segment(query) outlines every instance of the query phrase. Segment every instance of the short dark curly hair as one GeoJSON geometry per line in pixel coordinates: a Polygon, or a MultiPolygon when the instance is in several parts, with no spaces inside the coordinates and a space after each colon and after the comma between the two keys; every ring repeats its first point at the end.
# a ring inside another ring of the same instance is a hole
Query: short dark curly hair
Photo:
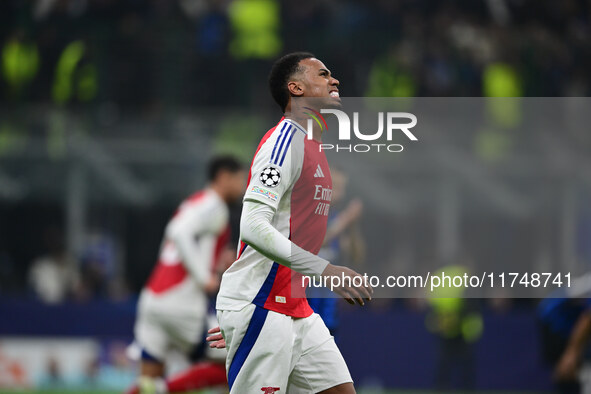
{"type": "Polygon", "coordinates": [[[288,81],[293,75],[302,70],[299,64],[302,60],[315,57],[312,53],[306,52],[294,52],[286,55],[277,60],[273,65],[268,79],[271,95],[284,113],[289,100],[290,95],[287,86],[288,81]]]}

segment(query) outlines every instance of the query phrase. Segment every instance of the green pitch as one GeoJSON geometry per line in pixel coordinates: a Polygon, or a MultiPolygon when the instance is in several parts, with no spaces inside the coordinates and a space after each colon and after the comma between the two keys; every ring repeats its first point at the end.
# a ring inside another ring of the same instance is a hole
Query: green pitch
{"type": "MultiPolygon", "coordinates": [[[[84,391],[72,390],[45,390],[41,391],[21,390],[4,390],[0,389],[0,394],[121,394],[121,391],[98,391],[88,390],[84,391]]],[[[358,394],[441,394],[434,391],[424,391],[402,390],[358,390],[358,394]]],[[[474,394],[535,394],[531,392],[497,391],[482,391],[478,392],[470,392],[474,394]]],[[[187,394],[207,394],[209,391],[200,391],[198,392],[191,392],[187,394]]],[[[458,391],[457,394],[462,393],[458,391]]]]}

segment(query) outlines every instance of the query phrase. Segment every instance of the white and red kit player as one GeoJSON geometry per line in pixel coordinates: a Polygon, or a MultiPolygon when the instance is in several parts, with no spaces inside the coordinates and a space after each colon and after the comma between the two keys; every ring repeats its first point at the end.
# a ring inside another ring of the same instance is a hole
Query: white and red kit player
{"type": "MultiPolygon", "coordinates": [[[[219,285],[219,274],[225,267],[218,269],[221,254],[227,246],[230,236],[228,203],[238,200],[242,196],[245,182],[245,174],[239,162],[230,156],[214,158],[210,163],[208,172],[209,180],[208,187],[193,194],[181,204],[166,227],[158,261],[139,298],[135,331],[135,349],[141,359],[141,373],[139,389],[152,387],[157,392],[177,391],[187,384],[166,384],[162,378],[165,372],[165,359],[172,349],[188,356],[203,342],[206,325],[209,294],[214,294],[219,285]]],[[[201,372],[217,376],[211,383],[225,383],[225,373],[219,374],[219,365],[201,372]]]]}
{"type": "MultiPolygon", "coordinates": [[[[272,94],[286,115],[276,126],[267,132],[260,143],[252,163],[244,201],[238,258],[223,275],[217,300],[218,320],[228,353],[226,366],[231,393],[279,392],[286,393],[354,393],[354,388],[347,367],[331,335],[321,319],[308,305],[301,275],[320,276],[359,276],[354,271],[333,265],[317,256],[325,235],[332,188],[329,168],[324,152],[319,149],[320,139],[319,130],[315,130],[314,139],[308,139],[298,111],[294,110],[292,98],[324,98],[323,103],[333,106],[340,104],[337,81],[320,61],[307,53],[293,53],[275,62],[269,79],[272,94]]],[[[363,298],[370,298],[371,287],[353,288],[344,283],[334,291],[352,302],[364,303],[363,298]]]]}

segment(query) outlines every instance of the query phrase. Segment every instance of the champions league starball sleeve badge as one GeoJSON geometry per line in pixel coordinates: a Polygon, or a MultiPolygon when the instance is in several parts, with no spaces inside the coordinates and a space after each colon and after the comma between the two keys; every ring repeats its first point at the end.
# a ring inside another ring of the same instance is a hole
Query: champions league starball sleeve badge
{"type": "Polygon", "coordinates": [[[281,180],[281,176],[279,170],[272,166],[268,166],[262,170],[259,179],[264,186],[271,187],[275,187],[279,184],[281,180]]]}

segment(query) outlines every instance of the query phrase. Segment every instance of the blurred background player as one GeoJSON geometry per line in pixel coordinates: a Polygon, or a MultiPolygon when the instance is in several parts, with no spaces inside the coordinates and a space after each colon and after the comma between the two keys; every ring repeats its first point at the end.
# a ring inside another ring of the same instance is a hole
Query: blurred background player
{"type": "Polygon", "coordinates": [[[582,276],[573,282],[573,286],[567,291],[556,291],[541,302],[538,308],[538,314],[541,324],[541,340],[544,359],[553,369],[553,375],[557,392],[565,394],[591,393],[591,350],[589,346],[589,337],[591,333],[591,273],[582,276]]]}
{"type": "MultiPolygon", "coordinates": [[[[362,265],[365,251],[365,245],[359,225],[359,219],[363,212],[363,203],[358,199],[354,199],[349,202],[345,201],[348,179],[347,175],[339,169],[333,168],[331,172],[333,190],[332,195],[331,208],[329,212],[327,230],[323,245],[319,253],[320,257],[339,265],[353,266],[357,269],[362,265]]],[[[307,291],[308,301],[314,312],[319,314],[332,335],[336,337],[338,328],[338,300],[329,289],[322,287],[309,287],[307,291]]]]}
{"type": "Polygon", "coordinates": [[[226,380],[222,357],[222,363],[199,364],[171,381],[165,382],[165,359],[172,349],[190,357],[202,344],[206,328],[208,300],[217,290],[219,285],[219,275],[232,260],[223,252],[230,238],[229,211],[227,204],[234,202],[242,196],[245,185],[245,174],[239,161],[232,157],[216,157],[209,163],[208,174],[209,183],[206,188],[193,194],[181,204],[166,228],[158,262],[140,296],[135,327],[135,346],[130,347],[130,354],[141,359],[140,376],[137,388],[132,388],[129,392],[163,393],[224,384],[226,380]]]}

